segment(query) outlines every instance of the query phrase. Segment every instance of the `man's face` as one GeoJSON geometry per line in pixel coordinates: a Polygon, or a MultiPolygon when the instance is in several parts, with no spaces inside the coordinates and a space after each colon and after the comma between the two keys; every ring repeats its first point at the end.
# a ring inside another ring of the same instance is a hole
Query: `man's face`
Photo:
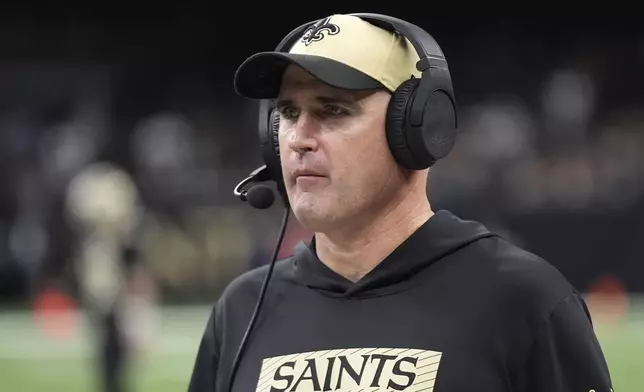
{"type": "Polygon", "coordinates": [[[404,175],[389,152],[385,132],[385,117],[390,94],[384,91],[355,92],[336,89],[317,81],[299,67],[290,66],[285,73],[278,101],[278,107],[281,117],[279,135],[280,151],[285,184],[291,206],[295,215],[302,224],[313,231],[324,232],[342,225],[366,221],[380,209],[384,208],[395,192],[399,191],[404,180],[404,175]]]}

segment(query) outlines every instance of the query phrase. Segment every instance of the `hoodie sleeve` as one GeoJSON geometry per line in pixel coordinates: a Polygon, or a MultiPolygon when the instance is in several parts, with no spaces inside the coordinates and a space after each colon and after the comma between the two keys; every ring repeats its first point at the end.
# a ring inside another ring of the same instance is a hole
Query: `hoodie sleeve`
{"type": "Polygon", "coordinates": [[[593,329],[591,318],[584,300],[577,294],[572,294],[559,303],[540,326],[524,371],[524,390],[530,392],[574,392],[581,391],[612,392],[612,384],[606,361],[593,329]]]}
{"type": "Polygon", "coordinates": [[[219,350],[216,335],[216,307],[214,307],[209,318],[198,349],[188,389],[188,392],[215,392],[216,388],[217,373],[219,358],[219,350]]]}

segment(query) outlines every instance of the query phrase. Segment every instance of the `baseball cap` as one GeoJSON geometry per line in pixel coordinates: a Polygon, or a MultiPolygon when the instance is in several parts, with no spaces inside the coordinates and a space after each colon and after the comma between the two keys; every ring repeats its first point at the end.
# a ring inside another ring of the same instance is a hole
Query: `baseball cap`
{"type": "Polygon", "coordinates": [[[235,89],[242,96],[254,99],[272,99],[278,96],[283,73],[290,64],[297,65],[324,83],[337,88],[349,90],[363,90],[385,88],[392,92],[405,81],[413,77],[420,77],[420,72],[415,68],[419,57],[410,42],[400,35],[379,27],[356,16],[336,14],[320,20],[306,30],[287,52],[263,52],[255,54],[244,61],[237,70],[234,80],[235,89]]]}

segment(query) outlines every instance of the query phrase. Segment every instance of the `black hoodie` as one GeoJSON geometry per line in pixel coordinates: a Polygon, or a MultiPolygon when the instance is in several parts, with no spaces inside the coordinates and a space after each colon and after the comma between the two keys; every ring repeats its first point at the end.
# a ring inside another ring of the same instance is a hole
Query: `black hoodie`
{"type": "MultiPolygon", "coordinates": [[[[330,269],[316,257],[314,239],[308,246],[300,242],[292,257],[277,262],[264,303],[235,378],[233,392],[348,391],[487,392],[513,391],[538,392],[611,392],[611,382],[606,363],[594,332],[586,305],[580,295],[554,267],[538,257],[514,246],[490,232],[482,224],[462,220],[447,211],[439,211],[375,268],[355,284],[330,269]]],[[[202,339],[189,388],[190,392],[226,392],[231,365],[254,309],[267,268],[262,267],[244,274],[230,284],[214,308],[202,339]]]]}

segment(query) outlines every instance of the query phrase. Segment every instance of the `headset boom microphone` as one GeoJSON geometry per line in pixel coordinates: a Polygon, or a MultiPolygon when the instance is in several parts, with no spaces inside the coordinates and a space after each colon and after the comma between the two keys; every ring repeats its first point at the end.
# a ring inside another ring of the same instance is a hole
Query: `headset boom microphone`
{"type": "Polygon", "coordinates": [[[264,185],[256,185],[247,190],[247,200],[251,206],[257,209],[266,209],[272,206],[275,200],[275,196],[272,190],[268,186],[264,185]]]}

